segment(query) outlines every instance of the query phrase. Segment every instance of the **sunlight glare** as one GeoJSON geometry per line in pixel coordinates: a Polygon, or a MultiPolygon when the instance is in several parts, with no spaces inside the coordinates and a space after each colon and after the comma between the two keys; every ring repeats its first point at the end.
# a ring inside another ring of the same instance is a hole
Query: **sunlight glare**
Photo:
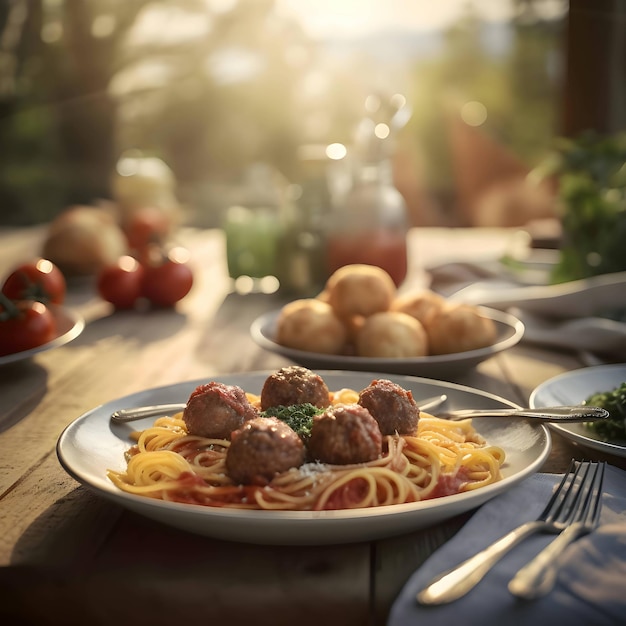
{"type": "Polygon", "coordinates": [[[374,129],[374,134],[377,138],[382,139],[386,139],[390,134],[390,129],[388,125],[384,123],[377,123],[374,129]]]}
{"type": "Polygon", "coordinates": [[[379,0],[276,0],[277,10],[298,18],[309,35],[314,38],[335,37],[354,37],[390,29],[416,30],[422,31],[446,28],[466,10],[470,8],[487,21],[509,20],[515,11],[515,3],[511,0],[447,0],[443,2],[435,3],[430,0],[387,0],[383,3],[379,0]]]}
{"type": "Polygon", "coordinates": [[[111,14],[104,14],[96,17],[93,22],[91,28],[92,35],[96,38],[104,38],[110,36],[115,30],[117,22],[115,16],[111,14]]]}
{"type": "Polygon", "coordinates": [[[345,145],[340,143],[332,143],[326,147],[326,154],[329,159],[334,160],[340,160],[344,158],[347,154],[347,149],[345,145]]]}
{"type": "Polygon", "coordinates": [[[461,117],[466,124],[475,127],[483,125],[487,118],[487,109],[483,103],[476,101],[469,101],[464,104],[461,109],[461,117]]]}

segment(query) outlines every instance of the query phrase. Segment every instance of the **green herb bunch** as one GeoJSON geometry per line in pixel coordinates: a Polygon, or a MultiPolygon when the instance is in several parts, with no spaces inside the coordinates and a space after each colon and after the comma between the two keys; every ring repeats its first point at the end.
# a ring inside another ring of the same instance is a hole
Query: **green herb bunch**
{"type": "Polygon", "coordinates": [[[586,399],[585,404],[592,406],[597,406],[606,409],[609,413],[609,418],[593,422],[587,423],[587,427],[608,440],[626,440],[626,381],[613,390],[609,391],[596,393],[590,396],[586,399]]]}
{"type": "Polygon", "coordinates": [[[626,133],[605,137],[589,132],[575,139],[558,139],[554,153],[539,167],[537,173],[543,177],[555,177],[558,184],[563,237],[559,262],[551,278],[554,283],[580,279],[596,275],[626,270],[626,175],[626,133]]]}

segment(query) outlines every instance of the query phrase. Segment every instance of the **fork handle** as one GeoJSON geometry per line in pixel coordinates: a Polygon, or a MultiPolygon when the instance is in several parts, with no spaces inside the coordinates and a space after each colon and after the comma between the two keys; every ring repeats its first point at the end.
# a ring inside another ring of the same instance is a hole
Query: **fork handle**
{"type": "Polygon", "coordinates": [[[176,413],[182,411],[187,406],[184,404],[165,404],[142,407],[117,410],[111,414],[112,421],[119,423],[123,423],[137,420],[149,417],[153,417],[176,413]]]}
{"type": "Polygon", "coordinates": [[[504,536],[488,547],[454,568],[437,576],[422,590],[417,595],[417,599],[421,604],[436,605],[451,602],[463,596],[473,588],[499,560],[505,554],[525,538],[536,532],[546,529],[548,526],[544,521],[534,520],[521,525],[504,536]]]}
{"type": "Polygon", "coordinates": [[[553,588],[557,578],[558,564],[557,560],[567,546],[579,537],[584,531],[584,523],[576,522],[567,527],[545,548],[525,566],[521,568],[508,585],[509,591],[516,596],[525,599],[533,599],[545,595],[553,588]]]}

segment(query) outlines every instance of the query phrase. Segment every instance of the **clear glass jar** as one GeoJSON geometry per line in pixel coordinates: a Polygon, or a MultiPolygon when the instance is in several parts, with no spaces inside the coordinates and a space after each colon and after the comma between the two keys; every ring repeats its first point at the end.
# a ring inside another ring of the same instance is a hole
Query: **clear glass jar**
{"type": "Polygon", "coordinates": [[[263,278],[269,276],[275,276],[277,265],[276,257],[281,235],[281,226],[275,207],[255,207],[235,205],[227,209],[223,225],[226,238],[226,250],[228,270],[231,278],[235,279],[245,276],[253,278],[263,278]]]}
{"type": "Polygon", "coordinates": [[[277,257],[283,230],[282,215],[284,200],[284,189],[287,185],[268,164],[258,163],[249,167],[245,174],[240,193],[240,202],[234,204],[226,210],[223,218],[222,225],[226,240],[226,253],[229,275],[235,281],[241,277],[253,279],[253,282],[270,277],[277,277],[277,257]]]}
{"type": "Polygon", "coordinates": [[[343,199],[337,203],[333,212],[327,242],[328,268],[331,273],[340,267],[354,263],[374,265],[386,270],[398,286],[403,282],[407,274],[407,232],[408,226],[407,209],[404,199],[393,184],[390,163],[386,160],[363,164],[355,173],[352,186],[343,199]]]}
{"type": "Polygon", "coordinates": [[[283,228],[278,255],[278,275],[281,293],[302,297],[315,296],[324,288],[328,275],[326,244],[327,220],[331,210],[331,195],[328,179],[329,160],[323,145],[307,145],[301,147],[298,156],[298,167],[296,181],[290,188],[290,202],[285,205],[282,222],[283,228]]]}

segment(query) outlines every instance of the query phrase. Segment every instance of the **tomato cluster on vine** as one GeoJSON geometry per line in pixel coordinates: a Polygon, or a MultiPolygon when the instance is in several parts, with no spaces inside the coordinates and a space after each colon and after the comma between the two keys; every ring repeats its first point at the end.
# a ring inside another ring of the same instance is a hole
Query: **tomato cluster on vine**
{"type": "Polygon", "coordinates": [[[30,262],[19,265],[5,278],[0,294],[0,356],[12,354],[38,347],[53,340],[57,335],[57,324],[53,307],[63,304],[66,293],[66,280],[59,268],[47,259],[39,258],[30,262]]]}
{"type": "Polygon", "coordinates": [[[189,263],[190,255],[186,248],[176,247],[166,250],[160,247],[156,247],[138,258],[128,255],[121,256],[116,262],[101,269],[97,277],[97,289],[100,296],[118,309],[131,309],[146,301],[156,307],[172,307],[189,293],[193,285],[193,272],[189,263]]]}

